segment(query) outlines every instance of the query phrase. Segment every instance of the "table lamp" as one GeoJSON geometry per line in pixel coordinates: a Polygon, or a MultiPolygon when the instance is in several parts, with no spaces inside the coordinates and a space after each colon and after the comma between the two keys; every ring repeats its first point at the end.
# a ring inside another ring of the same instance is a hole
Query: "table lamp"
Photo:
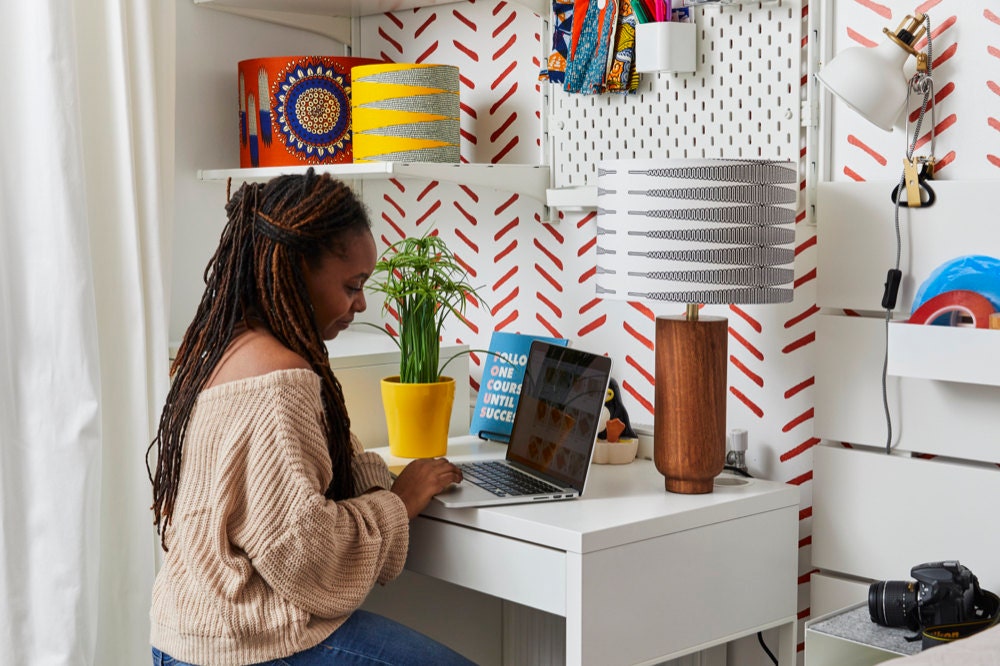
{"type": "Polygon", "coordinates": [[[599,297],[635,301],[685,303],[686,314],[655,317],[654,460],[669,492],[691,494],[711,492],[725,462],[728,322],[724,316],[699,316],[700,304],[766,304],[792,301],[794,232],[799,177],[796,165],[787,161],[702,159],[637,159],[604,161],[598,164],[596,289],[599,297]]]}
{"type": "Polygon", "coordinates": [[[832,92],[869,121],[884,130],[891,131],[906,103],[908,80],[902,69],[910,54],[917,58],[917,71],[926,71],[928,66],[927,54],[916,50],[913,45],[925,34],[924,15],[918,13],[914,16],[907,15],[895,32],[883,28],[887,40],[872,48],[859,46],[846,49],[839,53],[817,73],[817,79],[832,92]]]}

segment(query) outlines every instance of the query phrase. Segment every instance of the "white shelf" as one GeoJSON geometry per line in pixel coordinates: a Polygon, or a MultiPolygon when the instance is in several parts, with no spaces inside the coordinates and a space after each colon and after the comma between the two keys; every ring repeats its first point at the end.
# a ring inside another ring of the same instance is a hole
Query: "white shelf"
{"type": "Polygon", "coordinates": [[[841,666],[845,664],[872,665],[900,657],[920,653],[920,642],[908,643],[904,638],[913,632],[906,629],[882,627],[869,622],[867,602],[807,621],[805,625],[805,666],[841,666]],[[867,622],[876,628],[861,635],[854,635],[859,628],[869,629],[867,622]]]}
{"type": "Polygon", "coordinates": [[[553,188],[546,191],[546,201],[548,206],[555,208],[567,210],[579,210],[597,208],[597,187],[584,186],[580,187],[553,188]]]}
{"type": "MultiPolygon", "coordinates": [[[[456,0],[194,0],[195,4],[212,9],[272,23],[305,30],[326,36],[347,46],[352,43],[351,19],[357,17],[438,5],[454,4],[456,0]]],[[[514,4],[520,5],[542,17],[548,17],[551,12],[551,4],[546,0],[515,0],[514,4]]]]}
{"type": "Polygon", "coordinates": [[[329,165],[309,165],[272,167],[198,170],[198,179],[208,181],[226,180],[231,178],[235,181],[264,181],[280,175],[303,173],[311,166],[319,173],[328,173],[335,177],[349,179],[416,178],[460,183],[471,186],[481,186],[521,193],[544,203],[550,179],[550,167],[543,165],[507,165],[382,162],[329,165]]]}
{"type": "MultiPolygon", "coordinates": [[[[199,6],[322,34],[344,44],[351,44],[352,22],[359,17],[416,8],[457,4],[455,0],[193,0],[199,6]]],[[[330,165],[312,165],[316,171],[345,179],[369,179],[414,178],[458,183],[473,187],[488,187],[499,190],[519,193],[546,204],[552,171],[548,165],[406,163],[402,162],[377,162],[373,163],[330,165]]],[[[205,181],[262,181],[286,174],[304,173],[310,165],[293,166],[198,170],[198,179],[205,181]]],[[[548,17],[551,12],[550,0],[514,0],[513,4],[524,8],[542,17],[548,17]]],[[[596,205],[596,188],[594,190],[591,205],[596,205]]],[[[568,208],[577,204],[567,203],[568,208]]]]}
{"type": "MultiPolygon", "coordinates": [[[[280,8],[282,12],[343,17],[353,17],[386,13],[424,7],[455,4],[458,0],[194,0],[196,4],[212,8],[223,7],[242,10],[275,10],[280,8]]],[[[514,0],[514,4],[518,4],[542,16],[547,16],[551,9],[551,4],[545,0],[514,0]]]]}
{"type": "Polygon", "coordinates": [[[1000,330],[944,326],[910,324],[903,322],[892,322],[889,328],[889,348],[887,373],[894,376],[909,377],[994,386],[1000,386],[1000,354],[996,354],[1000,346],[1000,330]]]}

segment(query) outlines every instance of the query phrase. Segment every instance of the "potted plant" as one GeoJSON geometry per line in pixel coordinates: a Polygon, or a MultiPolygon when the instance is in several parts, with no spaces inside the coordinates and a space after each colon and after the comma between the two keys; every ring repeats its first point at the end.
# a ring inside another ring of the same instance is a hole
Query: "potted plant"
{"type": "Polygon", "coordinates": [[[383,313],[392,313],[398,321],[398,332],[384,327],[400,349],[400,375],[382,379],[381,385],[391,454],[402,457],[434,457],[446,454],[448,433],[455,388],[455,378],[441,376],[443,369],[455,356],[440,364],[441,333],[445,321],[450,315],[464,316],[468,301],[479,297],[475,287],[468,282],[468,275],[440,235],[429,233],[419,237],[406,237],[390,245],[380,256],[369,284],[372,291],[384,295],[383,313]]]}

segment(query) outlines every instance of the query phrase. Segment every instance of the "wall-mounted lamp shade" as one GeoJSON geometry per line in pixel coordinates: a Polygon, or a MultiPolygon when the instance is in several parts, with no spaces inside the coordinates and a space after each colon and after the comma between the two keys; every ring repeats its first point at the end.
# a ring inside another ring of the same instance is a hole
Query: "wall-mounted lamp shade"
{"type": "Polygon", "coordinates": [[[690,494],[711,492],[725,461],[728,326],[725,317],[698,315],[697,304],[762,304],[792,301],[794,233],[799,175],[791,162],[740,160],[684,160],[658,159],[605,161],[598,164],[597,263],[596,290],[600,297],[638,301],[668,301],[688,304],[686,316],[656,316],[655,337],[654,459],[669,492],[690,494]]]}
{"type": "Polygon", "coordinates": [[[816,74],[818,80],[849,106],[869,121],[884,130],[891,131],[906,103],[908,80],[903,71],[903,66],[910,55],[918,56],[918,64],[925,54],[918,54],[911,45],[926,31],[921,26],[925,16],[918,14],[914,16],[906,16],[895,33],[884,28],[886,39],[874,48],[858,47],[849,48],[839,53],[816,74]]]}
{"type": "Polygon", "coordinates": [[[885,41],[875,48],[853,47],[841,52],[817,74],[817,78],[833,93],[866,119],[883,130],[891,131],[905,104],[907,81],[902,68],[909,54],[890,41],[885,41]]]}

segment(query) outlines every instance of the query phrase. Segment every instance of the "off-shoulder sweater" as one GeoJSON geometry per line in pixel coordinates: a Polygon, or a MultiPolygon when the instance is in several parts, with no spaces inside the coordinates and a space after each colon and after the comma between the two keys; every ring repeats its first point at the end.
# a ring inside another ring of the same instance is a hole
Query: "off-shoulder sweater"
{"type": "Polygon", "coordinates": [[[184,437],[180,478],[171,522],[163,533],[168,550],[152,589],[151,644],[179,660],[205,666],[250,664],[280,658],[314,646],[339,627],[361,603],[376,583],[384,584],[400,574],[408,549],[409,529],[406,507],[394,493],[371,488],[388,488],[392,482],[385,464],[374,452],[364,452],[354,436],[353,464],[356,498],[335,502],[323,497],[333,475],[323,428],[323,412],[319,377],[309,370],[292,368],[207,388],[199,395],[184,437]]]}

